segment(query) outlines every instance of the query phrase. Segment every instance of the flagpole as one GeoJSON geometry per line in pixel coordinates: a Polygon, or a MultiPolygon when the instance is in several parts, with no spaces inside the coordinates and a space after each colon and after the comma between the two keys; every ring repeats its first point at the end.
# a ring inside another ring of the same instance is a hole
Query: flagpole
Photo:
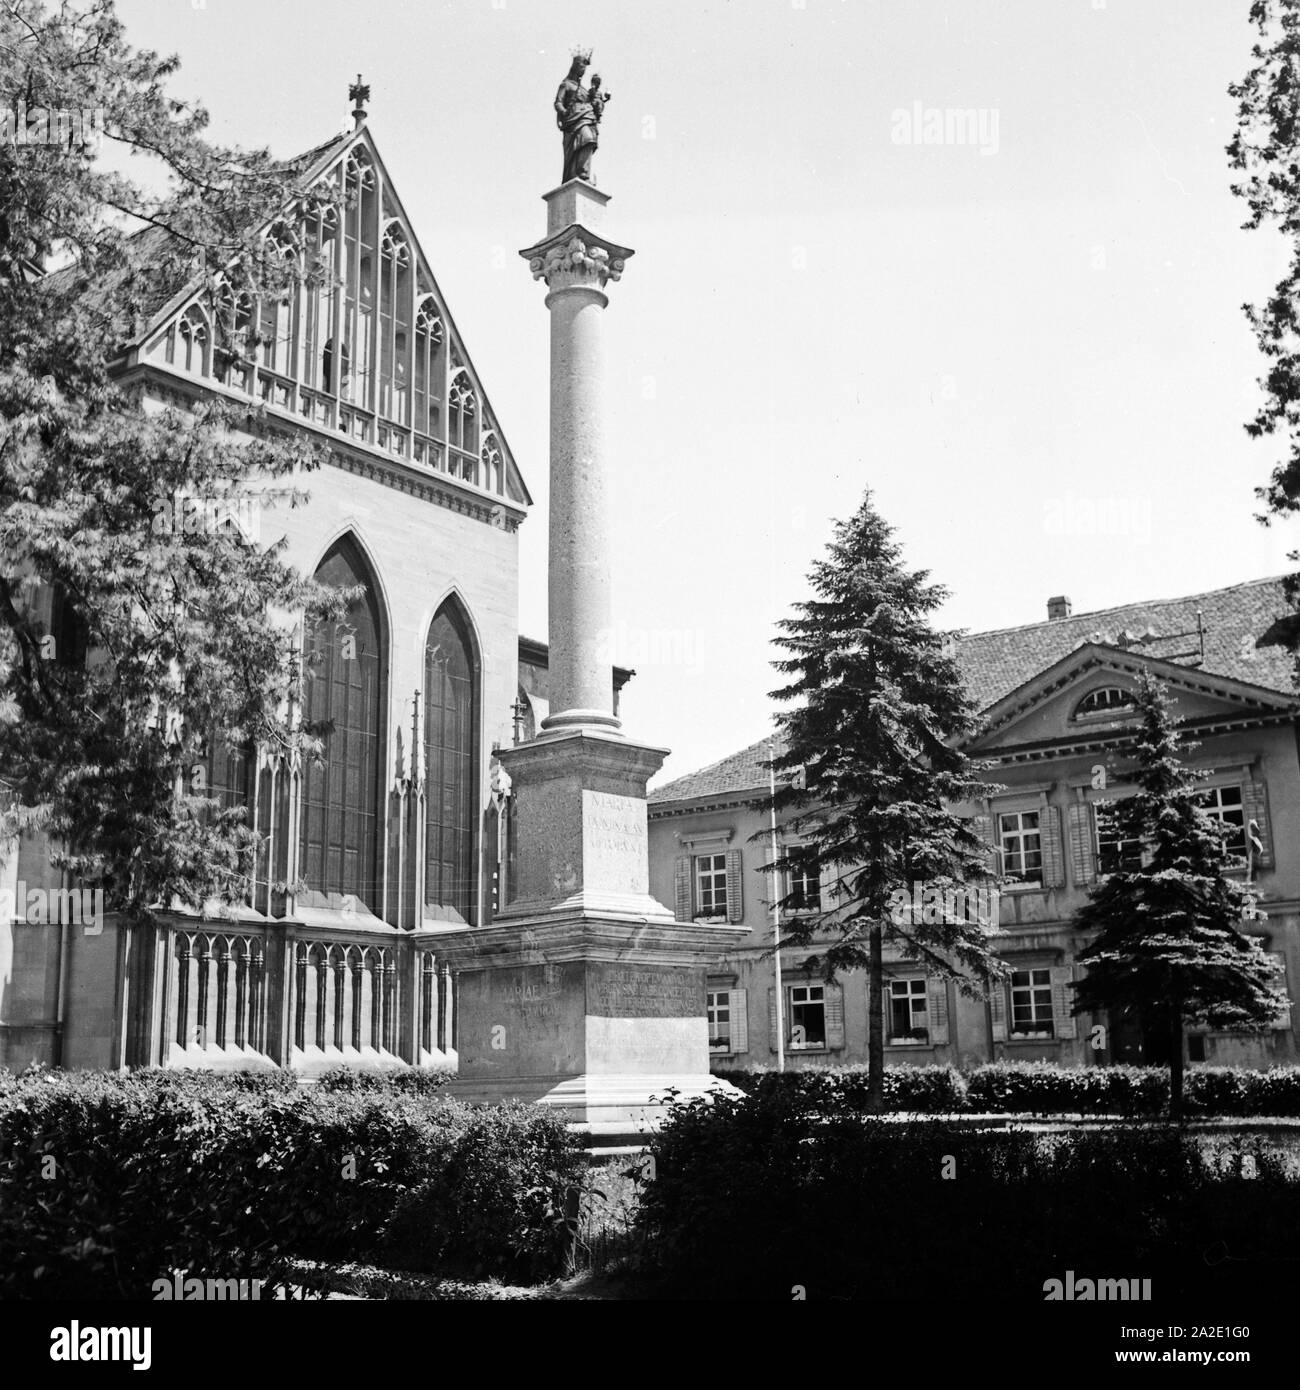
{"type": "MultiPolygon", "coordinates": [[[[777,1071],[783,1073],[785,1066],[784,1017],[784,1006],[780,949],[780,879],[778,871],[773,867],[773,939],[774,943],[777,1071]]],[[[774,767],[770,767],[770,824],[772,859],[774,867],[778,859],[778,846],[775,801],[776,788],[774,767]]],[[[775,748],[770,741],[769,750],[774,758],[775,748]]]]}

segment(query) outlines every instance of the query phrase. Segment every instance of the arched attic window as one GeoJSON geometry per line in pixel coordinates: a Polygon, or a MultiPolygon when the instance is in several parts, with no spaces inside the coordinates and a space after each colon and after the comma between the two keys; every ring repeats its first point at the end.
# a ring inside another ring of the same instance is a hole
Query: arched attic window
{"type": "Polygon", "coordinates": [[[1112,686],[1098,687],[1087,693],[1076,706],[1073,714],[1074,718],[1112,714],[1131,708],[1135,705],[1135,698],[1131,692],[1120,687],[1112,686]]]}
{"type": "Polygon", "coordinates": [[[431,294],[427,294],[419,300],[416,312],[413,395],[414,399],[414,429],[436,439],[441,436],[442,426],[441,414],[443,391],[445,326],[439,307],[431,294]]]}
{"type": "Polygon", "coordinates": [[[301,247],[303,286],[299,311],[299,332],[303,348],[306,384],[327,391],[333,389],[325,380],[326,372],[325,357],[335,333],[335,309],[339,271],[339,214],[335,203],[323,196],[313,196],[302,203],[298,230],[301,247]]]}
{"type": "Polygon", "coordinates": [[[178,324],[175,354],[176,364],[196,375],[209,375],[211,337],[206,316],[198,306],[194,305],[185,311],[178,324]]]}
{"type": "Polygon", "coordinates": [[[485,436],[481,454],[481,461],[483,465],[482,484],[485,488],[498,494],[504,494],[504,462],[503,453],[498,439],[494,432],[489,431],[485,436]]]}
{"type": "Polygon", "coordinates": [[[461,451],[469,457],[458,458],[449,454],[449,471],[470,481],[477,481],[478,466],[477,449],[477,426],[478,400],[467,372],[459,369],[453,378],[449,390],[449,443],[452,449],[461,451]]]}
{"type": "Polygon", "coordinates": [[[381,242],[380,279],[380,355],[383,373],[380,388],[379,414],[400,425],[409,425],[411,332],[411,251],[402,225],[395,218],[385,226],[381,242]]]}
{"type": "Polygon", "coordinates": [[[265,276],[270,283],[261,298],[259,325],[263,367],[290,379],[297,373],[294,352],[294,326],[297,302],[297,275],[300,270],[298,239],[287,225],[281,221],[271,228],[264,241],[265,276]]]}
{"type": "Polygon", "coordinates": [[[339,387],[340,397],[370,409],[370,387],[374,322],[378,273],[377,248],[377,184],[375,172],[363,150],[352,151],[345,166],[342,184],[344,240],[341,272],[345,287],[342,308],[343,369],[339,387]]]}
{"type": "Polygon", "coordinates": [[[251,349],[250,332],[253,323],[254,305],[251,294],[247,290],[238,289],[224,277],[216,289],[214,300],[216,339],[213,349],[213,362],[214,374],[223,384],[241,386],[245,383],[237,370],[232,380],[232,369],[245,360],[251,349]]]}
{"type": "Polygon", "coordinates": [[[381,907],[380,844],[383,822],[383,779],[387,653],[374,578],[356,543],[347,537],[334,546],[316,570],[316,580],[337,589],[365,585],[365,593],[338,623],[323,623],[307,632],[304,649],[306,668],[304,715],[308,721],[332,721],[333,729],[325,738],[324,761],[304,763],[299,873],[311,894],[335,903],[349,894],[377,915],[381,907]]]}
{"type": "Polygon", "coordinates": [[[479,709],[479,669],[469,623],[455,599],[443,603],[431,623],[425,650],[425,760],[427,784],[426,804],[425,899],[427,917],[476,924],[479,805],[478,731],[479,709]]]}

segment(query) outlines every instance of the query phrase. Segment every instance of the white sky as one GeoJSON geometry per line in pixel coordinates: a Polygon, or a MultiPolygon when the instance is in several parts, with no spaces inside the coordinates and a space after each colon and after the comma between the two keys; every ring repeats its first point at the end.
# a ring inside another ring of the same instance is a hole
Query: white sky
{"type": "Polygon", "coordinates": [[[589,45],[611,94],[593,171],[611,202],[605,234],[637,249],[607,311],[616,626],[638,677],[624,694],[625,731],[674,750],[663,776],[677,776],[760,738],[769,728],[773,623],[802,595],[809,565],[868,484],[916,564],[953,590],[942,622],[975,630],[1039,621],[1049,595],[1068,593],[1077,611],[1207,589],[1283,571],[1296,534],[1257,526],[1252,488],[1266,480],[1276,447],[1245,436],[1260,363],[1240,308],[1276,280],[1284,249],[1271,232],[1245,234],[1223,151],[1234,121],[1226,84],[1245,73],[1252,36],[1245,0],[453,0],[442,3],[118,0],[131,42],[183,57],[174,92],[206,101],[215,138],[292,154],[325,140],[348,114],[347,83],[365,74],[372,129],[538,504],[522,530],[520,630],[545,636],[548,343],[543,291],[514,252],[544,234],[543,193],[559,181],[561,150],[550,104],[574,43],[589,45]],[[985,145],[899,143],[916,105],[981,110],[985,145]]]}

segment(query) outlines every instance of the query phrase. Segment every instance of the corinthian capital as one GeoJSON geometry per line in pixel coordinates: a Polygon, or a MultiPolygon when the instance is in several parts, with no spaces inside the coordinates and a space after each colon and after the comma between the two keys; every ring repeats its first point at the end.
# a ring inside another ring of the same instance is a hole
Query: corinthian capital
{"type": "Polygon", "coordinates": [[[533,278],[543,280],[551,291],[573,288],[603,289],[608,282],[620,280],[627,258],[634,254],[630,249],[609,242],[579,225],[572,225],[558,235],[520,253],[528,260],[533,278]]]}

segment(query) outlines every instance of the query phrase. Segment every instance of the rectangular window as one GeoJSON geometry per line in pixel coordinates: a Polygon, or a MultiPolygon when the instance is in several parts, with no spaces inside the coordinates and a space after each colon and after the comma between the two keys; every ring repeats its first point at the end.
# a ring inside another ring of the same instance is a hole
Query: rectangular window
{"type": "Polygon", "coordinates": [[[905,1043],[928,1042],[926,981],[924,977],[890,981],[888,990],[889,1006],[889,1041],[894,1044],[905,1043]]]}
{"type": "Polygon", "coordinates": [[[1015,1038],[1050,1038],[1054,1036],[1051,978],[1050,968],[1012,971],[1011,980],[1012,1027],[1010,1037],[1015,1038]]]}
{"type": "Polygon", "coordinates": [[[1009,878],[1028,884],[1041,884],[1043,878],[1041,837],[1038,811],[1025,811],[999,814],[999,845],[1002,861],[1002,872],[1009,878]]]}
{"type": "Polygon", "coordinates": [[[697,919],[725,919],[727,912],[726,854],[699,855],[695,859],[695,915],[697,919]]]}
{"type": "Polygon", "coordinates": [[[1205,789],[1198,795],[1198,802],[1212,818],[1229,828],[1229,835],[1225,842],[1226,848],[1230,854],[1244,858],[1246,853],[1246,818],[1241,786],[1218,786],[1205,789]]]}
{"type": "Polygon", "coordinates": [[[823,985],[797,985],[788,987],[788,1006],[791,1049],[820,1049],[826,1047],[826,1023],[825,990],[823,985]]]}
{"type": "Polygon", "coordinates": [[[733,1051],[732,1036],[731,991],[708,991],[707,996],[707,1016],[710,1052],[729,1053],[733,1051]]]}
{"type": "Polygon", "coordinates": [[[810,851],[794,846],[786,852],[792,864],[784,876],[783,885],[787,911],[820,911],[820,873],[812,859],[810,851]]]}
{"type": "Polygon", "coordinates": [[[1095,817],[1098,873],[1104,875],[1122,871],[1129,872],[1141,867],[1142,857],[1142,841],[1137,838],[1125,838],[1120,827],[1117,807],[1112,803],[1097,803],[1094,807],[1095,817]]]}

